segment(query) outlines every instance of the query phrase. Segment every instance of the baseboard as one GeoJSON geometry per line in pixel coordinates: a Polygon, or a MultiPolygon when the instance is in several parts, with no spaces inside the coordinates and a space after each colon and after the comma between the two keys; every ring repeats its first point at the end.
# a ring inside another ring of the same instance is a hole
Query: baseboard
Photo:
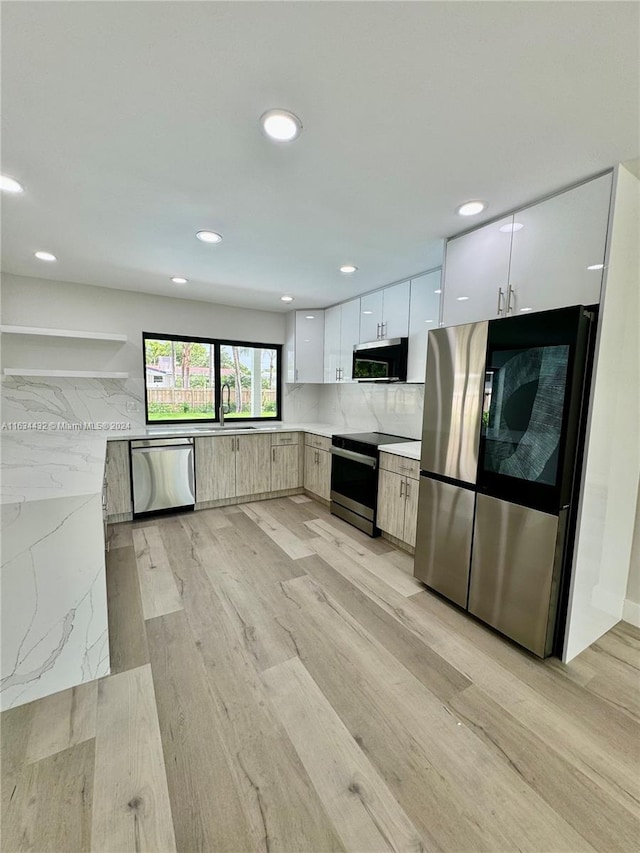
{"type": "Polygon", "coordinates": [[[637,603],[629,599],[626,599],[623,606],[622,619],[627,622],[635,626],[640,628],[640,603],[637,603]]]}

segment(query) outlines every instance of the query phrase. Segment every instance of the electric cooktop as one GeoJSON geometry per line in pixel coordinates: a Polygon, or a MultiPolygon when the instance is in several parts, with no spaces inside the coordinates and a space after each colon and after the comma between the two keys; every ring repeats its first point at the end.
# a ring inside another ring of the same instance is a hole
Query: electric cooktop
{"type": "Polygon", "coordinates": [[[373,446],[379,446],[387,444],[400,443],[414,441],[418,440],[407,437],[376,432],[367,432],[369,433],[334,435],[334,439],[343,439],[373,446]]]}

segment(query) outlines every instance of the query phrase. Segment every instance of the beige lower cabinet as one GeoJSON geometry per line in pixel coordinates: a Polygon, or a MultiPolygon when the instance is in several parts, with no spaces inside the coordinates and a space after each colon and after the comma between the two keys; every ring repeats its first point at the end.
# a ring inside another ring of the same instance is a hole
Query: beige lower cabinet
{"type": "Polygon", "coordinates": [[[106,509],[108,517],[132,512],[129,442],[123,440],[107,441],[105,476],[106,486],[106,509]]]}
{"type": "Polygon", "coordinates": [[[195,439],[195,462],[196,500],[199,503],[231,498],[236,496],[236,436],[208,436],[195,439]]]}
{"type": "Polygon", "coordinates": [[[378,483],[377,523],[381,530],[413,547],[415,543],[418,505],[418,493],[419,481],[384,469],[380,469],[378,483]]]}
{"type": "Polygon", "coordinates": [[[271,491],[275,492],[288,489],[293,489],[299,487],[300,450],[298,444],[289,444],[280,443],[271,446],[271,491]]]}
{"type": "Polygon", "coordinates": [[[270,461],[271,443],[271,434],[264,435],[244,435],[236,437],[236,496],[250,495],[271,492],[271,465],[270,461]]]}
{"type": "Polygon", "coordinates": [[[330,451],[319,449],[308,444],[305,447],[305,456],[304,487],[309,491],[328,501],[330,499],[331,467],[331,455],[330,451]]]}
{"type": "Polygon", "coordinates": [[[196,502],[200,503],[242,496],[271,492],[271,435],[250,435],[232,436],[208,436],[195,439],[196,502]]]}

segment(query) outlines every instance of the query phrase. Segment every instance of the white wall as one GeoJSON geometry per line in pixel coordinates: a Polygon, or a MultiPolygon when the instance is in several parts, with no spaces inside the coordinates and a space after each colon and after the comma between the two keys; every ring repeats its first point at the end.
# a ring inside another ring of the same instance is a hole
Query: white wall
{"type": "Polygon", "coordinates": [[[585,458],[565,645],[563,660],[569,661],[596,640],[622,618],[629,576],[640,471],[640,270],[639,262],[640,206],[640,182],[624,166],[616,170],[613,206],[600,317],[585,458]]]}
{"type": "MultiPolygon", "coordinates": [[[[38,410],[67,417],[113,419],[124,417],[137,425],[144,422],[142,331],[244,340],[265,343],[285,343],[285,315],[280,313],[230,307],[186,299],[157,296],[67,282],[30,278],[5,274],[2,278],[2,322],[6,324],[112,332],[128,335],[125,345],[9,335],[2,336],[2,366],[129,372],[129,381],[67,380],[5,378],[3,382],[3,420],[31,416],[36,420],[38,410]],[[132,403],[138,410],[131,411],[132,403]]],[[[283,401],[284,417],[289,420],[311,420],[317,417],[315,388],[284,386],[285,393],[283,401]]]]}
{"type": "Polygon", "coordinates": [[[639,482],[636,508],[635,525],[631,554],[630,566],[626,597],[623,610],[623,619],[639,627],[640,627],[640,480],[639,482]]]}

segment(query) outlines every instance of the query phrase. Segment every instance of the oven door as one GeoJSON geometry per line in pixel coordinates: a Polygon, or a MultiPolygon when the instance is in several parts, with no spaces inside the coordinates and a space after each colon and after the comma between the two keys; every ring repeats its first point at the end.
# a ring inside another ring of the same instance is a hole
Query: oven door
{"type": "Polygon", "coordinates": [[[377,458],[333,446],[331,450],[332,456],[331,485],[331,500],[370,521],[374,521],[377,496],[377,458]]]}

